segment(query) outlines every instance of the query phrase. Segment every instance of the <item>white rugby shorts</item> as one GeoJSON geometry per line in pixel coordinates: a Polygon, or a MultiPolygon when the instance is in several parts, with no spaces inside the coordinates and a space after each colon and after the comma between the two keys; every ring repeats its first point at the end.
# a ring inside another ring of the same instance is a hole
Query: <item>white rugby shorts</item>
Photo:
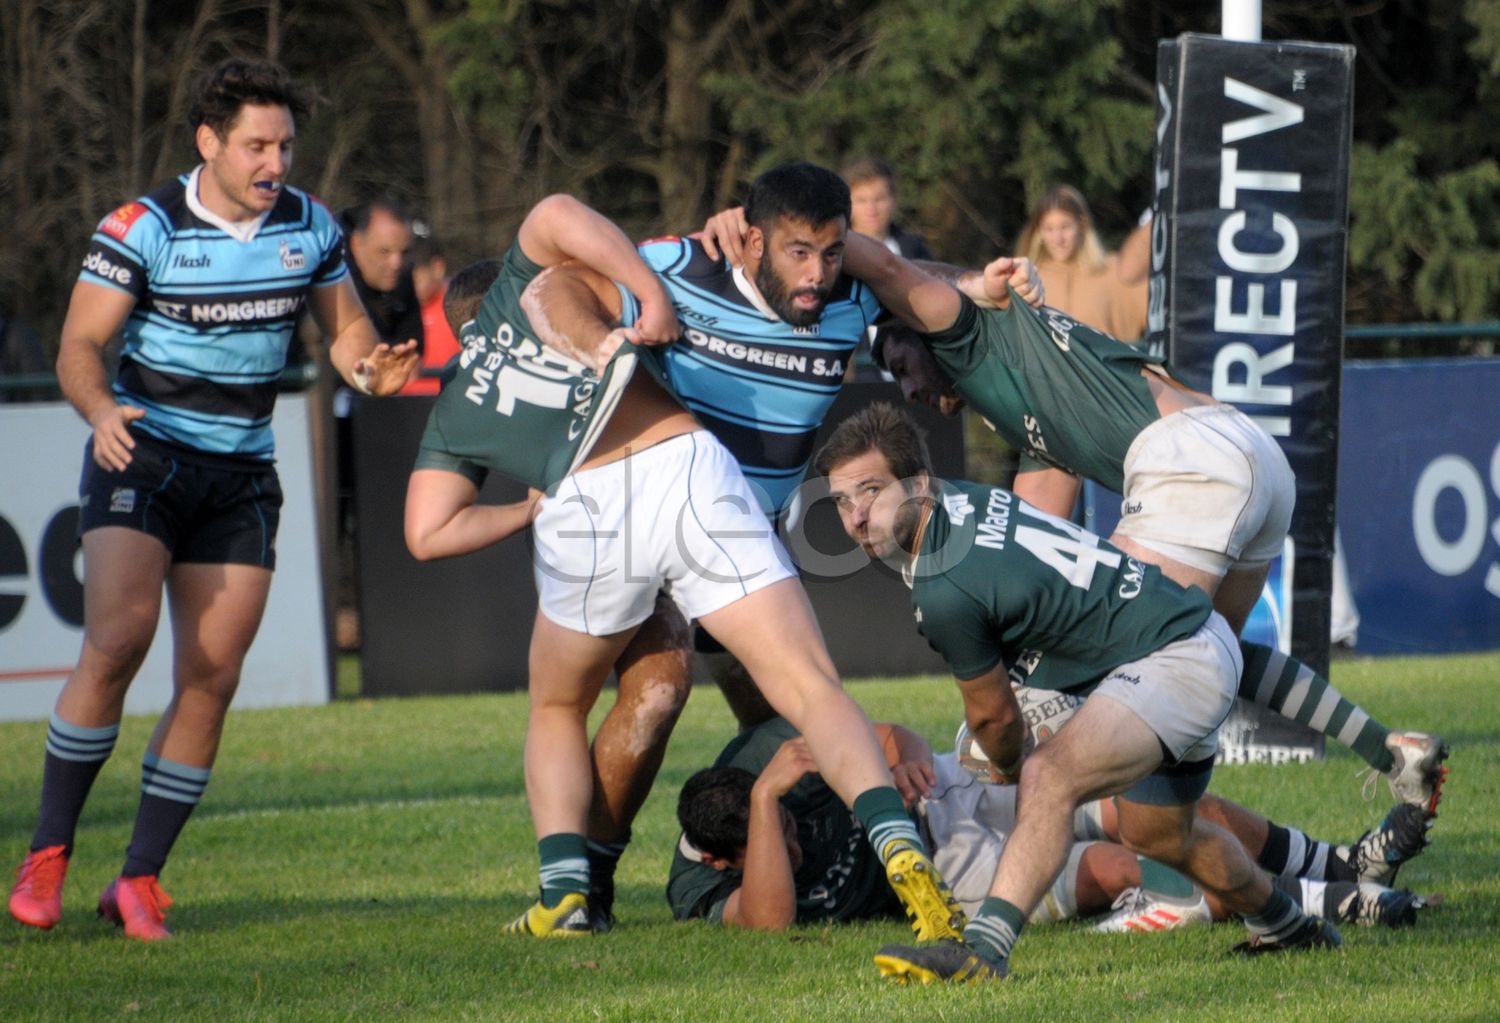
{"type": "Polygon", "coordinates": [[[1231,568],[1260,568],[1280,554],[1290,525],[1295,496],[1295,477],[1279,445],[1252,419],[1230,405],[1210,405],[1188,409],[1162,417],[1140,432],[1131,445],[1124,460],[1124,498],[1117,533],[1175,560],[1222,577],[1231,568]]]}
{"type": "Polygon", "coordinates": [[[534,542],[533,567],[541,611],[555,624],[594,636],[612,635],[637,625],[651,615],[658,591],[668,593],[689,620],[717,611],[754,591],[794,575],[790,560],[731,454],[710,433],[700,430],[669,439],[612,463],[569,475],[543,502],[532,528],[534,542]]]}
{"type": "Polygon", "coordinates": [[[1141,659],[1118,666],[1090,693],[1089,700],[1102,696],[1126,706],[1147,724],[1178,763],[1189,763],[1214,758],[1218,748],[1219,729],[1234,704],[1243,665],[1238,640],[1224,618],[1216,612],[1191,636],[1167,645],[1141,659]]]}

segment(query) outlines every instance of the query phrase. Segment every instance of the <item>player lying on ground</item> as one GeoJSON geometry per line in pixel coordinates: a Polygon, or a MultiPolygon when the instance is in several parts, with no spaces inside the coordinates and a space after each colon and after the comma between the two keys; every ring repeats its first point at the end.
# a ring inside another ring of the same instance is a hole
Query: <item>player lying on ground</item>
{"type": "MultiPolygon", "coordinates": [[[[1122,518],[1110,541],[1115,547],[1181,583],[1202,588],[1238,635],[1262,590],[1271,561],[1282,552],[1295,498],[1295,479],[1277,443],[1247,415],[1177,381],[1159,359],[1050,309],[1015,302],[998,309],[981,309],[957,289],[864,237],[851,234],[846,249],[846,268],[871,285],[881,303],[923,336],[887,330],[876,358],[897,378],[908,401],[928,404],[951,416],[966,401],[1023,456],[1014,491],[1035,507],[1059,516],[1070,515],[1082,477],[1123,494],[1122,518]]],[[[1394,796],[1436,814],[1448,749],[1436,735],[1388,730],[1311,669],[1263,644],[1241,642],[1244,665],[1237,694],[1346,744],[1389,780],[1394,796]]],[[[713,217],[704,231],[736,260],[746,224],[738,210],[713,217]]],[[[1010,273],[1008,259],[989,278],[1010,273]]]]}
{"type": "Polygon", "coordinates": [[[593,934],[588,908],[589,870],[585,834],[593,784],[585,719],[609,673],[665,589],[688,619],[696,619],[745,663],[773,706],[802,729],[825,777],[857,815],[922,939],[956,934],[963,917],[929,860],[897,794],[867,718],[840,686],[802,588],[734,461],[657,380],[634,342],[675,337],[677,322],[666,293],[623,234],[605,218],[567,196],[553,196],[530,211],[464,339],[461,366],[434,406],[407,493],[407,542],[420,557],[451,556],[488,546],[525,527],[527,515],[476,504],[480,470],[500,471],[544,493],[533,519],[534,570],[540,606],[532,634],[525,778],[541,859],[541,898],[508,928],[541,937],[593,934]],[[525,292],[547,287],[544,268],[573,258],[591,267],[568,319],[538,320],[525,292]]]}
{"type": "MultiPolygon", "coordinates": [[[[776,718],[736,737],[710,767],[691,775],[680,794],[677,813],[682,829],[666,892],[676,919],[702,918],[755,929],[781,929],[791,924],[849,920],[883,914],[895,909],[878,866],[848,813],[815,772],[804,743],[785,719],[776,718]]],[[[1205,794],[1199,812],[1230,830],[1246,849],[1309,914],[1339,921],[1397,927],[1412,924],[1426,900],[1363,877],[1355,864],[1388,880],[1422,845],[1402,854],[1398,835],[1387,825],[1344,847],[1316,841],[1294,828],[1283,828],[1235,804],[1205,794]],[[1295,858],[1274,853],[1294,845],[1308,853],[1295,858]]],[[[1109,799],[1080,806],[1074,822],[1074,844],[1066,865],[1029,918],[1034,923],[1110,914],[1094,928],[1101,931],[1157,931],[1227,917],[1226,911],[1180,874],[1120,846],[1116,813],[1109,799]]],[[[978,911],[1015,818],[1015,786],[984,783],[963,766],[957,753],[935,756],[924,739],[900,725],[875,724],[897,785],[929,840],[932,857],[967,912],[978,911]]],[[[1418,812],[1399,803],[1393,814],[1418,812]]]]}
{"type": "Polygon", "coordinates": [[[1234,635],[1201,589],[1185,588],[1072,524],[1029,507],[1008,490],[933,479],[924,439],[909,414],[880,402],[843,421],[815,459],[846,530],[870,557],[898,567],[911,585],[918,628],[948,663],[962,695],[967,725],[1002,778],[1019,778],[1017,821],[1000,857],[988,897],[965,928],[963,940],[922,948],[889,946],[876,958],[882,972],[899,978],[966,980],[1006,976],[1011,945],[1067,860],[1075,808],[1094,799],[1115,795],[1120,836],[1127,847],[1186,874],[1245,920],[1252,937],[1237,949],[1247,954],[1341,944],[1336,927],[1304,913],[1259,870],[1231,834],[1195,812],[1212,773],[1220,725],[1231,707],[1240,664],[1234,635]],[[1007,669],[1024,662],[1029,686],[1093,694],[1056,735],[1032,752],[1007,669]]]}

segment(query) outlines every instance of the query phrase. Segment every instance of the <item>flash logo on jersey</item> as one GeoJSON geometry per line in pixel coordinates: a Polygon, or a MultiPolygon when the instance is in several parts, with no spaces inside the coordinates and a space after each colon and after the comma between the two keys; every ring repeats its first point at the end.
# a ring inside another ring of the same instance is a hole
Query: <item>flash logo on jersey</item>
{"type": "Polygon", "coordinates": [[[283,240],[280,244],[280,258],[283,269],[290,272],[304,269],[306,265],[306,257],[300,245],[283,240]]]}
{"type": "Polygon", "coordinates": [[[118,487],[112,490],[109,509],[109,513],[130,514],[134,511],[136,492],[134,488],[118,487]]]}

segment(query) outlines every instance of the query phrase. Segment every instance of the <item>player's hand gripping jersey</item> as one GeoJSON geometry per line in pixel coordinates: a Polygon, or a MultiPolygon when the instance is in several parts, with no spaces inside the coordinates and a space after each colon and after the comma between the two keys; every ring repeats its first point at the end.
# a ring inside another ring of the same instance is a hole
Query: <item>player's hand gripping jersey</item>
{"type": "Polygon", "coordinates": [[[273,458],[272,412],[293,329],[310,288],[336,283],[346,275],[341,233],[326,208],[295,188],[286,187],[265,218],[239,226],[222,220],[197,202],[197,169],[114,211],[98,225],[83,264],[81,280],[127,292],[137,300],[122,330],[124,345],[114,393],[120,402],[145,409],[147,415],[131,427],[166,441],[219,455],[267,460],[273,458]]]}
{"type": "Polygon", "coordinates": [[[965,297],[956,321],[949,329],[926,336],[930,350],[966,402],[1001,436],[1035,462],[1064,469],[1119,492],[1123,490],[1123,463],[1134,437],[1161,416],[1141,372],[1142,366],[1161,366],[1163,360],[1076,321],[1048,306],[1036,310],[1014,296],[1005,310],[981,310],[965,297]]]}
{"type": "MultiPolygon", "coordinates": [[[[541,344],[520,303],[525,286],[543,271],[513,243],[504,257],[503,270],[486,295],[475,320],[461,328],[463,350],[455,378],[443,387],[424,432],[416,467],[461,472],[477,482],[491,469],[545,492],[585,460],[608,421],[639,361],[637,348],[626,343],[600,373],[541,344]]],[[[633,324],[639,308],[633,296],[621,287],[623,324],[633,324]]]]}
{"type": "Polygon", "coordinates": [[[698,240],[672,237],[641,244],[639,253],[666,283],[683,327],[683,336],[676,344],[653,350],[673,391],[689,411],[731,451],[762,500],[762,508],[773,521],[802,480],[823,418],[839,392],[853,350],[882,311],[871,289],[844,274],[835,285],[819,322],[799,328],[778,318],[746,282],[742,271],[730,270],[726,261],[709,259],[698,240]]]}
{"type": "Polygon", "coordinates": [[[1004,661],[1014,683],[1047,689],[1078,691],[1097,682],[1113,668],[1140,658],[1196,632],[1212,613],[1209,598],[1197,588],[1185,589],[1161,574],[1157,567],[1139,562],[1079,527],[1033,508],[1007,490],[966,483],[946,483],[922,536],[918,556],[907,572],[919,629],[960,679],[977,678],[1004,661]]]}

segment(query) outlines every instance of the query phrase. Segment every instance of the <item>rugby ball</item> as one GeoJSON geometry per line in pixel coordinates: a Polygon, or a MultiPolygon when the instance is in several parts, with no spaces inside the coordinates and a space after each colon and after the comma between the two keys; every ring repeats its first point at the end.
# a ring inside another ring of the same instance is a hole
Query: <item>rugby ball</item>
{"type": "MultiPolygon", "coordinates": [[[[1021,686],[1013,688],[1030,736],[1030,748],[1052,737],[1082,704],[1083,698],[1067,693],[1021,686]]],[[[981,780],[994,781],[990,769],[990,762],[969,732],[966,722],[961,722],[955,738],[955,749],[960,765],[981,780]]]]}

